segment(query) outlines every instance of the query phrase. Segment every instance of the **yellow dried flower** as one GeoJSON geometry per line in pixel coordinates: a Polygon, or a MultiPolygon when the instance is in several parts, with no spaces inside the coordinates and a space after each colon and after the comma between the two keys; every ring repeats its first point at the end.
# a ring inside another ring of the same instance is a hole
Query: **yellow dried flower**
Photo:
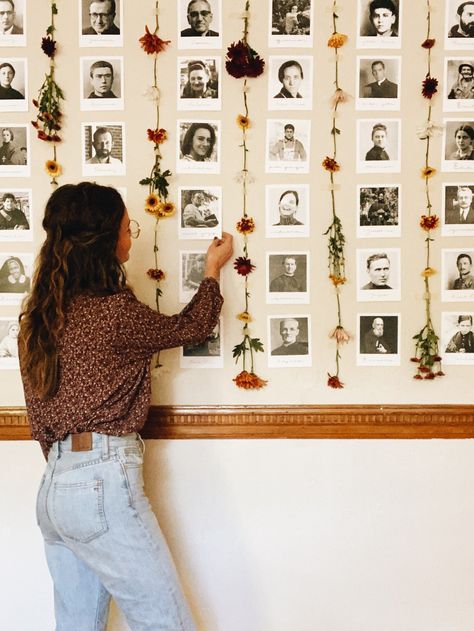
{"type": "Polygon", "coordinates": [[[61,166],[57,161],[53,160],[47,160],[45,164],[45,170],[47,174],[54,178],[60,175],[62,171],[62,167],[61,166]]]}
{"type": "Polygon", "coordinates": [[[424,278],[428,278],[436,274],[437,272],[434,268],[430,267],[426,267],[422,272],[421,274],[424,278]]]}
{"type": "Polygon", "coordinates": [[[252,320],[252,318],[249,312],[245,311],[238,314],[237,314],[236,318],[241,321],[245,323],[250,323],[252,320]]]}
{"type": "Polygon", "coordinates": [[[245,116],[246,115],[239,114],[237,117],[236,121],[238,125],[241,129],[248,129],[251,125],[249,117],[245,116]]]}
{"type": "Polygon", "coordinates": [[[337,49],[341,47],[346,43],[348,39],[347,35],[336,32],[334,32],[329,38],[327,43],[328,47],[334,48],[337,49]]]}

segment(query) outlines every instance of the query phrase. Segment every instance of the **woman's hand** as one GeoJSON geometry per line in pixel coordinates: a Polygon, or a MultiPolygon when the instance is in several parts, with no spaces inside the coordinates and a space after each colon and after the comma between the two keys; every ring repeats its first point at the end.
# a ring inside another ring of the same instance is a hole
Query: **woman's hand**
{"type": "Polygon", "coordinates": [[[233,238],[231,234],[224,232],[223,231],[221,239],[215,237],[211,243],[207,251],[205,272],[204,277],[212,277],[218,280],[219,278],[219,271],[223,266],[231,257],[233,253],[233,246],[232,244],[233,238]]]}

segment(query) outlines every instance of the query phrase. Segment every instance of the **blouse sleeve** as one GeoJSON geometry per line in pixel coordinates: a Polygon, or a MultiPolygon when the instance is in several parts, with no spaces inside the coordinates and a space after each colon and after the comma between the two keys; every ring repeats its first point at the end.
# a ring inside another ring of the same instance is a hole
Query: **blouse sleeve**
{"type": "Polygon", "coordinates": [[[219,288],[218,282],[212,278],[205,278],[201,283],[197,292],[180,313],[170,316],[163,315],[139,301],[131,291],[126,291],[118,295],[120,303],[118,307],[115,346],[118,352],[125,354],[134,359],[148,357],[160,350],[203,342],[211,333],[218,322],[223,300],[219,288]]]}

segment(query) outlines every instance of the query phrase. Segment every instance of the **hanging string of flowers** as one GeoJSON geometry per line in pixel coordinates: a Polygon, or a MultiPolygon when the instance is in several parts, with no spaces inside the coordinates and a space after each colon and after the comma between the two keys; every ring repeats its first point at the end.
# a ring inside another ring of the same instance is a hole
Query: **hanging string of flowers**
{"type": "Polygon", "coordinates": [[[151,32],[145,25],[145,33],[139,40],[141,46],[147,55],[153,55],[153,81],[144,94],[155,105],[155,127],[147,129],[147,140],[153,144],[154,159],[148,176],[140,180],[139,183],[148,187],[148,194],[146,198],[144,208],[146,212],[155,218],[154,237],[154,267],[147,270],[148,277],[155,282],[155,294],[156,310],[160,311],[159,299],[162,294],[160,284],[165,278],[165,272],[159,268],[158,257],[159,250],[158,243],[159,224],[161,220],[170,216],[175,212],[175,205],[168,200],[169,188],[169,179],[172,175],[171,171],[167,169],[163,171],[161,166],[162,160],[161,146],[167,139],[167,131],[160,126],[160,91],[158,85],[157,62],[158,54],[165,50],[170,41],[161,39],[158,34],[159,30],[159,0],[155,0],[155,29],[151,32]]]}
{"type": "Polygon", "coordinates": [[[45,162],[45,169],[50,178],[51,184],[58,185],[57,179],[61,174],[62,168],[57,159],[57,145],[61,140],[59,133],[62,125],[61,120],[63,115],[61,109],[61,102],[65,96],[55,80],[55,58],[57,51],[57,43],[54,38],[55,30],[55,17],[58,13],[56,3],[51,1],[51,17],[50,24],[46,30],[46,36],[42,38],[41,49],[49,59],[49,70],[39,90],[37,99],[33,99],[33,105],[37,108],[38,112],[35,120],[30,122],[36,130],[38,139],[52,144],[53,152],[53,158],[45,162]]]}
{"type": "Polygon", "coordinates": [[[430,265],[431,246],[433,242],[432,231],[438,228],[440,223],[439,216],[433,213],[430,192],[430,179],[436,174],[436,169],[430,166],[430,139],[442,131],[442,127],[432,122],[432,99],[438,90],[438,80],[431,76],[431,50],[435,44],[435,39],[431,38],[431,0],[426,0],[427,10],[427,33],[426,38],[421,45],[427,52],[427,72],[422,83],[422,95],[428,102],[428,108],[427,121],[418,129],[417,136],[426,143],[425,162],[421,173],[425,183],[426,205],[426,212],[421,215],[420,226],[426,233],[425,242],[425,266],[421,274],[424,282],[425,323],[421,330],[412,337],[415,341],[415,354],[410,360],[418,365],[414,378],[419,380],[424,379],[431,380],[444,374],[441,368],[441,358],[439,354],[439,338],[434,329],[431,313],[431,302],[430,279],[437,271],[430,265]]]}
{"type": "Polygon", "coordinates": [[[341,354],[340,350],[343,344],[348,343],[351,337],[344,328],[342,322],[341,297],[341,287],[346,282],[345,269],[345,255],[344,251],[345,239],[341,218],[337,215],[335,189],[335,175],[341,168],[337,160],[337,136],[341,133],[336,124],[339,105],[348,101],[348,96],[341,88],[339,82],[339,56],[338,51],[346,42],[349,37],[337,31],[336,0],[333,0],[332,13],[333,32],[327,43],[328,47],[334,49],[335,67],[335,77],[334,81],[335,89],[331,99],[332,117],[331,131],[333,146],[332,156],[326,156],[322,163],[323,168],[329,173],[330,185],[332,220],[325,234],[328,238],[328,256],[329,278],[335,289],[337,312],[337,325],[330,334],[330,339],[334,339],[336,343],[336,352],[335,356],[336,370],[334,374],[328,373],[327,385],[332,388],[339,389],[345,387],[340,378],[340,366],[341,354]]]}
{"type": "Polygon", "coordinates": [[[247,132],[251,125],[251,121],[249,117],[248,96],[249,87],[247,81],[249,77],[258,77],[263,73],[265,63],[256,51],[251,48],[248,42],[250,0],[246,0],[245,7],[242,17],[244,24],[243,36],[239,41],[230,45],[227,50],[226,63],[226,70],[233,78],[244,78],[242,90],[243,96],[244,114],[239,114],[236,121],[242,133],[242,168],[238,174],[238,180],[242,185],[242,216],[236,225],[236,229],[243,236],[243,255],[236,258],[234,262],[234,268],[238,274],[244,277],[244,310],[237,315],[237,319],[243,323],[243,340],[233,348],[233,356],[237,363],[241,358],[242,364],[242,370],[233,380],[239,388],[248,389],[258,389],[264,387],[267,381],[260,378],[254,371],[254,353],[263,352],[264,348],[260,339],[251,336],[250,325],[252,318],[250,311],[249,275],[256,269],[249,256],[249,235],[255,231],[255,221],[248,213],[247,208],[248,186],[251,180],[248,168],[248,157],[247,132]]]}

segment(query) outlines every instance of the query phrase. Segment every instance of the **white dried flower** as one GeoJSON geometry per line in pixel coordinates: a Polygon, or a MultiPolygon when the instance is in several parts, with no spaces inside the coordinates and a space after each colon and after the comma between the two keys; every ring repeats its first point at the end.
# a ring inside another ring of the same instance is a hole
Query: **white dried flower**
{"type": "Polygon", "coordinates": [[[158,104],[160,100],[160,91],[158,87],[156,86],[149,86],[144,93],[144,96],[148,99],[158,104]]]}

